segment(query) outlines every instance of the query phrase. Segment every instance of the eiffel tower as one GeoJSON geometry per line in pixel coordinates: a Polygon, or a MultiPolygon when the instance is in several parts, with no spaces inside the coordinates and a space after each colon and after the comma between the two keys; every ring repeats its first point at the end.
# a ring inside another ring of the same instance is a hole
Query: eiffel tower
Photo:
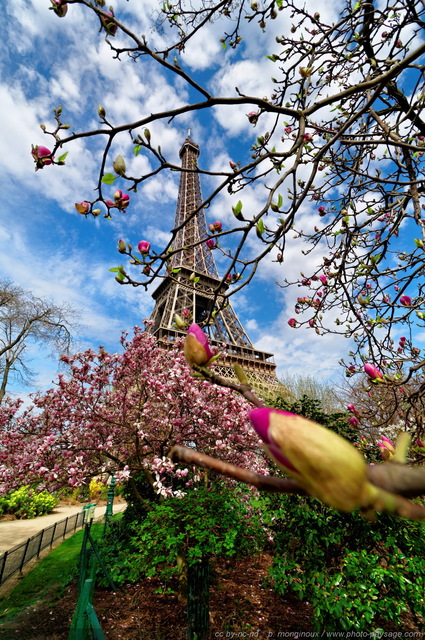
{"type": "Polygon", "coordinates": [[[162,347],[167,348],[179,337],[185,337],[186,329],[176,325],[176,314],[200,325],[209,337],[210,343],[226,353],[215,362],[214,369],[218,374],[228,378],[236,379],[233,368],[234,363],[238,363],[246,374],[249,382],[262,397],[274,397],[284,388],[276,377],[276,368],[272,354],[255,349],[233,309],[227,301],[225,305],[222,293],[227,289],[219,276],[212,252],[206,245],[208,235],[204,211],[199,208],[202,202],[200,179],[197,170],[197,159],[200,153],[199,146],[192,141],[189,134],[179,152],[182,165],[174,229],[178,229],[172,249],[176,252],[171,256],[168,272],[153,294],[155,305],[148,330],[156,336],[162,347]]]}

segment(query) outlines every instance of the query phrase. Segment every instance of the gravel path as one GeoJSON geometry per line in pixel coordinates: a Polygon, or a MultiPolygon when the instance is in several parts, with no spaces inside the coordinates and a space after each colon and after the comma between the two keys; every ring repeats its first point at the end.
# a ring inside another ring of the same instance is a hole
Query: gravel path
{"type": "MultiPolygon", "coordinates": [[[[58,522],[81,511],[83,506],[71,506],[64,504],[59,504],[50,514],[31,519],[21,520],[10,520],[3,517],[0,521],[0,554],[17,546],[42,530],[57,522],[58,522]]],[[[95,508],[95,519],[102,517],[106,511],[106,504],[95,508]]],[[[113,508],[113,513],[117,513],[125,509],[126,503],[114,503],[113,508]]]]}

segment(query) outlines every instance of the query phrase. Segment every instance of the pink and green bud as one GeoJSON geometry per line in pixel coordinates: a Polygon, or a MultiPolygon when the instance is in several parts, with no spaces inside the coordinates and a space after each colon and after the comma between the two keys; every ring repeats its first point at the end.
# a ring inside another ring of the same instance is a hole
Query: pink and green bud
{"type": "Polygon", "coordinates": [[[123,239],[121,239],[118,241],[118,245],[117,247],[119,252],[121,253],[125,253],[127,249],[127,246],[123,239]]]}
{"type": "Polygon", "coordinates": [[[114,18],[114,16],[113,12],[109,11],[105,11],[100,17],[101,22],[103,27],[108,35],[114,36],[118,28],[114,21],[109,18],[114,18]]]}
{"type": "Polygon", "coordinates": [[[408,307],[412,306],[412,300],[409,296],[405,295],[404,295],[400,297],[399,301],[401,305],[408,307]]]}
{"type": "Polygon", "coordinates": [[[248,119],[251,124],[256,125],[259,116],[259,112],[251,112],[247,114],[246,114],[248,119]]]}
{"type": "MultiPolygon", "coordinates": [[[[117,190],[114,194],[114,200],[115,204],[113,206],[117,207],[121,211],[125,212],[130,200],[130,196],[128,194],[124,194],[121,190],[117,190]]],[[[107,205],[109,201],[107,201],[107,205]]]]}
{"type": "Polygon", "coordinates": [[[376,367],[373,364],[367,363],[364,366],[364,370],[367,375],[373,380],[379,379],[383,379],[384,377],[381,371],[376,367]]]}
{"type": "Polygon", "coordinates": [[[151,244],[147,241],[146,241],[143,240],[138,243],[138,249],[142,255],[146,255],[149,253],[151,244]]]}
{"type": "Polygon", "coordinates": [[[216,243],[214,239],[210,238],[207,240],[206,241],[206,245],[208,248],[208,249],[212,250],[216,248],[216,243]]]}
{"type": "Polygon", "coordinates": [[[83,214],[85,215],[89,213],[90,209],[90,203],[86,201],[84,201],[80,203],[75,203],[75,207],[78,212],[78,213],[83,214]]]}
{"type": "Polygon", "coordinates": [[[394,456],[395,452],[395,448],[393,444],[390,440],[385,437],[382,437],[382,440],[378,442],[378,446],[380,450],[381,456],[385,461],[390,461],[394,456]]]}
{"type": "Polygon", "coordinates": [[[313,138],[312,134],[308,133],[305,133],[303,137],[304,141],[306,142],[310,142],[314,139],[313,138]]]}
{"type": "Polygon", "coordinates": [[[314,497],[331,506],[342,511],[351,511],[360,507],[366,507],[373,503],[378,491],[366,479],[366,463],[363,457],[352,444],[334,432],[300,416],[274,409],[261,408],[252,410],[249,415],[253,427],[264,443],[264,448],[270,456],[283,471],[297,480],[298,484],[314,497]]]}
{"type": "Polygon", "coordinates": [[[62,0],[51,0],[52,6],[50,7],[54,12],[57,16],[61,18],[65,16],[68,10],[68,6],[67,3],[62,0]]]}
{"type": "Polygon", "coordinates": [[[321,217],[324,217],[322,216],[326,215],[326,210],[324,206],[319,206],[318,208],[318,212],[321,217]]]}
{"type": "Polygon", "coordinates": [[[359,424],[359,420],[354,416],[349,419],[349,424],[353,427],[357,427],[359,424]]]}
{"type": "Polygon", "coordinates": [[[323,285],[327,285],[328,283],[327,277],[323,274],[319,276],[319,279],[323,285]]]}
{"type": "Polygon", "coordinates": [[[293,328],[297,326],[297,322],[295,318],[290,318],[288,321],[288,325],[293,328]]]}
{"type": "Polygon", "coordinates": [[[347,410],[357,415],[358,415],[358,412],[353,403],[347,405],[347,410]]]}
{"type": "Polygon", "coordinates": [[[35,170],[41,169],[45,166],[53,164],[52,153],[48,148],[41,145],[32,146],[31,154],[36,164],[35,170]]]}
{"type": "Polygon", "coordinates": [[[213,356],[213,354],[209,346],[208,339],[207,337],[200,327],[195,323],[190,325],[184,343],[184,352],[186,360],[190,366],[206,366],[213,356]]]}

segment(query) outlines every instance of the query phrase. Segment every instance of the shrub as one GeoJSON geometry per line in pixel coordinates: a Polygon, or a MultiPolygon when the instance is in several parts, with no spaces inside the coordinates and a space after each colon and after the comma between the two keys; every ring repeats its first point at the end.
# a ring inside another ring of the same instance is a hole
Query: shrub
{"type": "Polygon", "coordinates": [[[222,556],[240,556],[246,554],[254,554],[262,548],[266,541],[266,533],[258,516],[236,491],[225,487],[209,489],[201,488],[192,490],[182,499],[170,498],[158,504],[154,504],[143,520],[137,520],[130,524],[125,519],[111,531],[108,544],[102,548],[102,556],[105,560],[113,579],[117,583],[136,581],[143,575],[148,577],[157,576],[165,581],[181,572],[181,566],[196,564],[205,554],[211,557],[222,556]]]}
{"type": "MultiPolygon", "coordinates": [[[[330,631],[370,631],[389,620],[402,628],[402,612],[410,612],[420,626],[425,615],[424,589],[425,581],[425,565],[423,561],[425,546],[422,524],[398,519],[382,513],[374,522],[367,521],[358,513],[341,513],[331,509],[312,498],[284,495],[259,497],[258,506],[262,508],[272,529],[275,543],[275,558],[270,572],[275,589],[283,595],[290,591],[301,599],[310,601],[314,608],[314,628],[315,632],[330,631]]],[[[355,440],[356,432],[351,431],[345,414],[323,414],[319,401],[312,401],[305,396],[295,403],[278,403],[278,407],[300,414],[336,431],[348,439],[355,440]]]]}
{"type": "Polygon", "coordinates": [[[21,487],[9,495],[2,498],[4,513],[14,514],[18,518],[22,519],[27,518],[33,518],[51,512],[58,503],[58,499],[46,491],[37,492],[28,485],[21,487]]]}

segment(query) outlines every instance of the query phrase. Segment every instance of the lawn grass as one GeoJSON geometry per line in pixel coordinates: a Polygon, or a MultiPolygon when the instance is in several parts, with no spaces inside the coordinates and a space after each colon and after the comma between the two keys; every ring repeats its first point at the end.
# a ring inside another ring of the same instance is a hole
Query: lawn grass
{"type": "MultiPolygon", "coordinates": [[[[64,541],[52,551],[18,583],[9,595],[0,602],[0,623],[12,619],[21,611],[27,608],[39,600],[47,598],[53,602],[64,594],[65,588],[72,579],[76,572],[83,538],[84,530],[80,530],[64,541]]],[[[91,528],[92,538],[97,539],[103,535],[104,523],[94,523],[91,528]]],[[[122,515],[118,514],[114,518],[122,515]]]]}

